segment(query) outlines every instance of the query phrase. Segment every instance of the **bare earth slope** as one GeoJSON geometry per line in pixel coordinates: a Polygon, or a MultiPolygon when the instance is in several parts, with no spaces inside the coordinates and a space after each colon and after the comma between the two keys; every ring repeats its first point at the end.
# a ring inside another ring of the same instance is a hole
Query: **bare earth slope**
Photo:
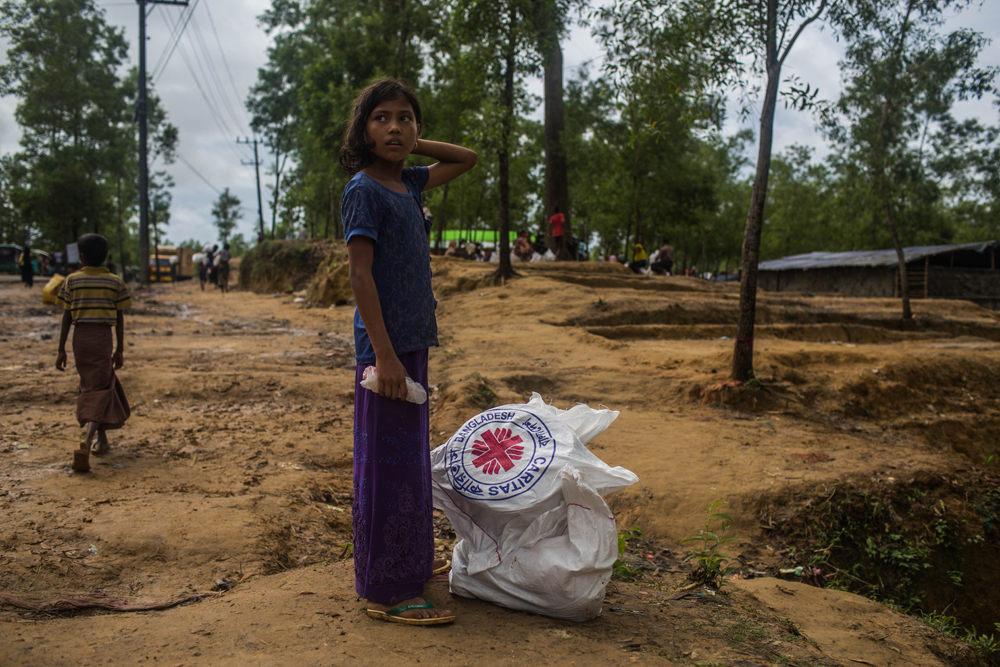
{"type": "MultiPolygon", "coordinates": [[[[851,595],[773,579],[733,582],[730,596],[674,593],[685,577],[680,540],[701,528],[710,502],[727,500],[743,538],[741,573],[772,572],[783,562],[782,549],[808,515],[795,510],[848,484],[891,493],[896,486],[922,486],[930,495],[996,486],[983,464],[996,449],[1000,403],[1000,323],[994,314],[960,302],[916,302],[917,326],[901,331],[893,301],[762,295],[757,365],[765,390],[725,387],[737,295],[728,288],[683,278],[649,280],[604,266],[519,267],[524,277],[499,288],[481,285],[489,266],[435,259],[441,344],[431,355],[432,435],[438,443],[487,405],[521,401],[534,390],[563,408],[578,401],[622,410],[620,419],[592,444],[599,457],[637,472],[643,483],[609,498],[621,528],[640,525],[648,539],[633,544],[633,558],[650,562],[636,583],[613,582],[602,617],[577,625],[506,611],[485,603],[449,598],[446,583],[429,583],[428,594],[463,614],[457,625],[437,629],[404,628],[368,621],[354,592],[349,558],[353,379],[352,307],[309,308],[287,295],[219,294],[185,283],[139,297],[127,320],[128,352],[120,376],[133,405],[133,418],[113,439],[113,451],[86,476],[67,471],[80,432],[73,420],[76,374],[53,369],[59,313],[40,305],[40,290],[0,283],[0,592],[52,601],[61,592],[102,591],[134,602],[164,602],[234,584],[199,602],[160,611],[45,613],[0,606],[0,664],[291,664],[408,664],[412,662],[521,664],[528,659],[583,665],[677,662],[726,664],[971,664],[969,651],[912,620],[851,595]]],[[[996,586],[972,565],[965,586],[996,586]]],[[[446,554],[454,535],[441,517],[439,548],[446,554]]]]}

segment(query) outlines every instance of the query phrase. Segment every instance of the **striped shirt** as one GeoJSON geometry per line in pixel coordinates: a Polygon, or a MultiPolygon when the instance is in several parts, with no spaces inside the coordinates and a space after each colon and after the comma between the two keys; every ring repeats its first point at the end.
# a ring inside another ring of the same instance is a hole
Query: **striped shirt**
{"type": "Polygon", "coordinates": [[[59,304],[72,314],[73,324],[94,323],[116,325],[117,313],[131,306],[130,294],[122,279],[104,267],[85,266],[81,270],[70,275],[64,282],[57,298],[59,304]]]}

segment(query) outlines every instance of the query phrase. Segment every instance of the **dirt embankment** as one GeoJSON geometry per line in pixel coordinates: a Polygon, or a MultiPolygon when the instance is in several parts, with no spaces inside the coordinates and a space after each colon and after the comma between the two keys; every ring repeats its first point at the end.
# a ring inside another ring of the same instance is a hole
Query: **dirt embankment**
{"type": "MultiPolygon", "coordinates": [[[[735,665],[972,665],[973,651],[914,620],[848,594],[801,585],[831,584],[975,620],[979,629],[997,613],[992,606],[999,503],[993,467],[1000,413],[997,316],[962,302],[915,301],[924,328],[905,331],[894,324],[895,302],[761,295],[762,333],[755,352],[762,388],[725,385],[732,343],[724,329],[737,299],[731,288],[680,278],[644,278],[604,265],[518,265],[522,277],[501,287],[484,286],[492,265],[434,258],[441,347],[431,350],[432,440],[442,442],[466,419],[490,405],[523,400],[534,390],[564,408],[578,401],[620,409],[620,419],[591,446],[605,461],[635,470],[642,483],[609,498],[621,529],[640,527],[624,555],[636,578],[612,582],[603,616],[584,625],[553,621],[448,596],[446,583],[430,582],[427,594],[461,613],[459,624],[433,633],[370,622],[353,592],[350,558],[353,371],[352,307],[311,308],[285,292],[342,269],[328,252],[299,277],[274,281],[275,294],[202,292],[186,283],[138,296],[127,318],[126,368],[120,374],[133,406],[133,418],[114,436],[112,453],[84,477],[67,472],[80,433],[72,419],[76,376],[52,368],[59,314],[37,304],[41,291],[0,286],[0,510],[0,591],[52,601],[62,591],[100,591],[134,601],[168,601],[204,591],[214,594],[196,604],[136,615],[95,612],[55,615],[0,606],[0,664],[225,664],[433,663],[461,665],[486,660],[503,665],[541,659],[578,665],[696,663],[735,665]],[[740,580],[731,581],[729,596],[681,590],[689,567],[681,540],[704,526],[704,507],[722,499],[737,521],[740,580]],[[766,577],[800,566],[794,582],[766,577]]],[[[455,536],[440,516],[437,547],[446,555],[455,536]]]]}
{"type": "Polygon", "coordinates": [[[336,241],[312,240],[307,241],[291,240],[275,240],[265,242],[254,247],[241,258],[238,281],[240,289],[263,293],[288,293],[303,289],[315,278],[318,269],[331,254],[335,254],[338,247],[336,241]]]}

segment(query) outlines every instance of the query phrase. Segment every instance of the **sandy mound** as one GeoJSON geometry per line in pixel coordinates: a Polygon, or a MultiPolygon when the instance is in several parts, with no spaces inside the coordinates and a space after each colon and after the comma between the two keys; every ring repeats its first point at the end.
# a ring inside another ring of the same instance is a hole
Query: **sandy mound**
{"type": "Polygon", "coordinates": [[[353,299],[346,246],[342,241],[335,241],[326,256],[320,264],[314,276],[307,289],[306,297],[309,305],[316,307],[324,307],[345,305],[353,299]]]}
{"type": "Polygon", "coordinates": [[[323,240],[274,240],[255,246],[242,257],[239,269],[239,288],[256,292],[290,292],[302,289],[313,279],[318,268],[331,251],[331,243],[323,240]]]}

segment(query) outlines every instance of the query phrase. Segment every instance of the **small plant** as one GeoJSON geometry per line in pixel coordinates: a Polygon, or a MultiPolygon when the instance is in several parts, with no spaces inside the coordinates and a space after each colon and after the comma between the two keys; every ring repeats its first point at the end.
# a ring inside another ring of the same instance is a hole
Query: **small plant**
{"type": "Polygon", "coordinates": [[[628,539],[634,539],[642,537],[644,534],[637,524],[632,527],[618,532],[618,552],[620,557],[616,560],[613,566],[612,574],[614,578],[630,580],[635,578],[639,573],[639,569],[620,558],[625,554],[628,539]]]}
{"type": "Polygon", "coordinates": [[[484,410],[490,409],[496,405],[497,394],[491,381],[477,373],[473,375],[473,380],[475,381],[474,390],[470,396],[470,400],[474,406],[484,410]]]}
{"type": "MultiPolygon", "coordinates": [[[[993,633],[989,634],[980,634],[974,629],[963,628],[958,620],[954,617],[943,613],[931,612],[925,613],[917,612],[915,615],[932,628],[957,640],[965,642],[976,652],[977,656],[983,664],[995,665],[1000,654],[1000,642],[993,633]]],[[[887,606],[903,613],[908,613],[898,606],[888,604],[887,606]]],[[[1000,631],[1000,623],[994,625],[996,630],[1000,631]]]]}
{"type": "Polygon", "coordinates": [[[681,543],[698,542],[702,544],[685,558],[684,561],[697,560],[697,567],[690,575],[691,580],[698,583],[720,586],[723,577],[732,572],[736,568],[724,565],[732,558],[727,554],[721,553],[717,550],[722,544],[741,541],[740,537],[726,537],[725,533],[734,522],[729,515],[715,510],[726,503],[722,502],[715,502],[705,510],[709,516],[704,529],[700,530],[698,534],[684,539],[681,543]],[[713,529],[712,524],[717,521],[722,525],[717,532],[713,529]]]}
{"type": "Polygon", "coordinates": [[[761,388],[762,384],[760,379],[754,371],[750,369],[748,380],[746,381],[746,385],[757,389],[761,388]]]}

